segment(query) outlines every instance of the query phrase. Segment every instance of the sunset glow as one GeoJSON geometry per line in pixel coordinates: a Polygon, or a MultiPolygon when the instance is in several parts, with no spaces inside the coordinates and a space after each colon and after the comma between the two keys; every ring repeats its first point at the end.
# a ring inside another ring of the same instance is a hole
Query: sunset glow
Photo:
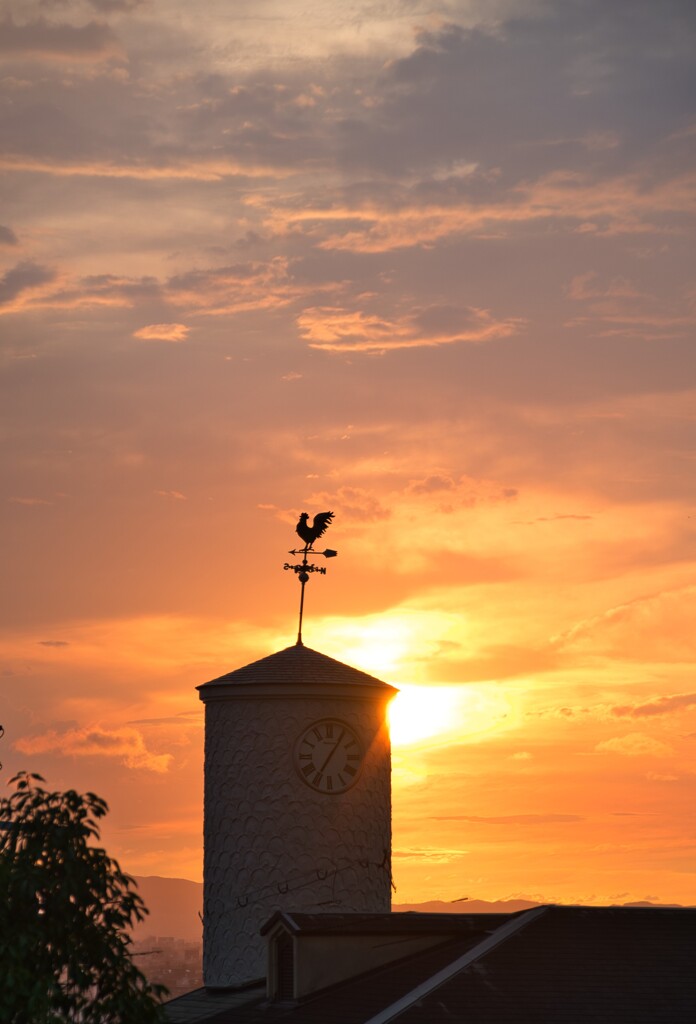
{"type": "Polygon", "coordinates": [[[696,684],[696,348],[693,4],[594,0],[467,0],[350,4],[160,0],[4,0],[0,86],[0,339],[3,577],[0,641],[0,782],[21,768],[41,772],[51,786],[96,791],[111,805],[104,842],[128,872],[200,879],[203,721],[196,685],[296,642],[300,593],[289,561],[299,512],[335,511],[327,544],[340,552],[306,586],[303,642],[401,689],[392,707],[394,876],[398,902],[520,896],[560,902],[696,902],[696,684]]]}
{"type": "Polygon", "coordinates": [[[392,743],[395,747],[404,746],[456,732],[460,719],[461,710],[455,692],[446,688],[413,688],[403,688],[389,707],[389,724],[392,743]]]}
{"type": "Polygon", "coordinates": [[[398,694],[389,706],[389,728],[393,747],[398,748],[421,744],[443,743],[449,744],[503,727],[510,708],[504,698],[490,687],[478,686],[461,687],[447,686],[410,686],[406,684],[401,686],[398,694]]]}

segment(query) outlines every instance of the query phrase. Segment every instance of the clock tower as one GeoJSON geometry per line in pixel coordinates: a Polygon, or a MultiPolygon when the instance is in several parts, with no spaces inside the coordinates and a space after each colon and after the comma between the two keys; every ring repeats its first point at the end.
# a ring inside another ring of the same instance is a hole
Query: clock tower
{"type": "Polygon", "coordinates": [[[235,988],[265,975],[265,947],[258,931],[275,910],[388,913],[391,905],[391,761],[386,709],[396,689],[374,677],[304,646],[302,642],[197,687],[205,708],[204,881],[204,981],[207,988],[235,988]]]}

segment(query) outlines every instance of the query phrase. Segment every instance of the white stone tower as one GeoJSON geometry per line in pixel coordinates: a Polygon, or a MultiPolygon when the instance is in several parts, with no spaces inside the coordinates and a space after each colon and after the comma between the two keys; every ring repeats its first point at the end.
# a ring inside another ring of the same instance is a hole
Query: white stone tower
{"type": "Polygon", "coordinates": [[[298,644],[197,687],[206,709],[204,825],[204,983],[209,989],[240,986],[265,975],[265,951],[259,928],[276,910],[362,912],[389,912],[391,905],[391,760],[385,709],[397,690],[378,679],[298,644]]]}

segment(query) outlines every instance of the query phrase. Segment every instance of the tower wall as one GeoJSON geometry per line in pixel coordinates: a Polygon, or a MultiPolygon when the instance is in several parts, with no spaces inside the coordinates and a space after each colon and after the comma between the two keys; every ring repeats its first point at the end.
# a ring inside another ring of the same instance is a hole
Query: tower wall
{"type": "Polygon", "coordinates": [[[206,705],[204,836],[204,981],[208,988],[238,986],[265,975],[265,947],[259,935],[260,926],[278,909],[296,911],[389,912],[391,904],[391,770],[389,737],[385,720],[386,706],[394,691],[382,683],[380,688],[327,683],[321,687],[227,686],[200,695],[206,705]],[[328,718],[346,724],[360,740],[364,753],[360,774],[349,790],[339,793],[317,792],[304,781],[298,768],[297,743],[311,724],[328,718]]]}

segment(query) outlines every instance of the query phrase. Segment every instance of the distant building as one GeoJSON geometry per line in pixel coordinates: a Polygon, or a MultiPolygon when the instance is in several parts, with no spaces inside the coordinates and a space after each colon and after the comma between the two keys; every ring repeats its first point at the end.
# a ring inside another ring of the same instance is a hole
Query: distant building
{"type": "Polygon", "coordinates": [[[138,967],[145,973],[150,983],[164,984],[168,990],[170,999],[202,986],[201,963],[201,947],[199,942],[192,942],[169,936],[163,937],[150,936],[143,939],[135,940],[132,947],[132,954],[138,967]]]}

